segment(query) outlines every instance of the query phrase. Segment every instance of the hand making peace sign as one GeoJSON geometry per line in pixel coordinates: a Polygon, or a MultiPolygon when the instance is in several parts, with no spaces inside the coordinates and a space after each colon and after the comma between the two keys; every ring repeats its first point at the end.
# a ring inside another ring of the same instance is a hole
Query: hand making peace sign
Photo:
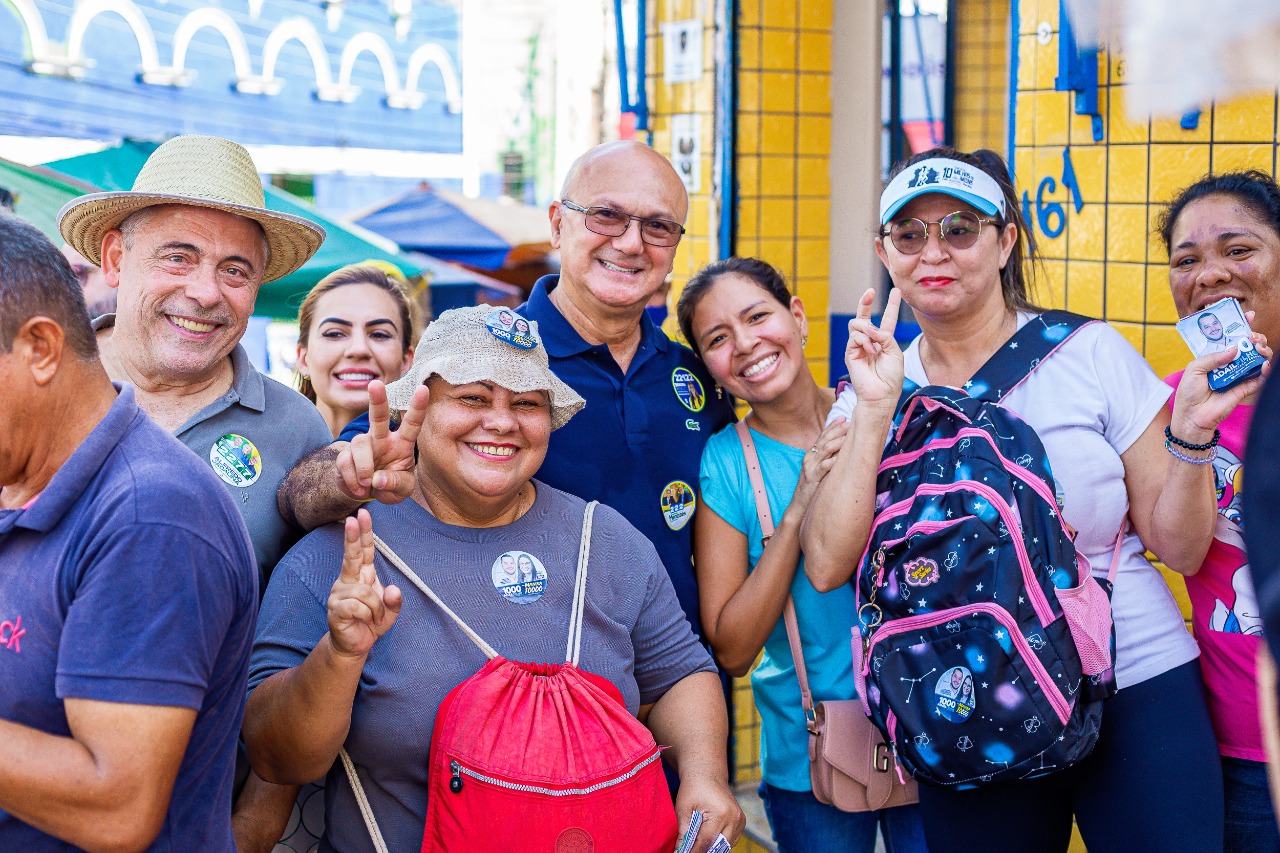
{"type": "Polygon", "coordinates": [[[896,287],[890,290],[879,328],[870,321],[871,308],[875,298],[875,290],[869,288],[861,297],[855,318],[849,322],[849,339],[845,354],[845,364],[859,405],[881,405],[896,406],[902,388],[904,376],[904,356],[894,337],[901,301],[901,293],[896,287]]]}
{"type": "Polygon", "coordinates": [[[330,641],[335,651],[343,655],[360,656],[368,654],[374,643],[394,625],[403,601],[402,592],[395,586],[382,587],[374,566],[375,549],[370,514],[362,507],[355,516],[345,519],[343,561],[339,576],[332,587],[327,606],[330,641]]]}
{"type": "Polygon", "coordinates": [[[409,497],[414,488],[415,444],[425,416],[429,393],[425,384],[417,388],[398,428],[390,430],[390,412],[384,383],[374,379],[368,386],[370,401],[369,416],[370,428],[367,434],[355,437],[338,456],[336,463],[340,490],[351,499],[363,501],[375,499],[383,503],[397,503],[409,497]]]}

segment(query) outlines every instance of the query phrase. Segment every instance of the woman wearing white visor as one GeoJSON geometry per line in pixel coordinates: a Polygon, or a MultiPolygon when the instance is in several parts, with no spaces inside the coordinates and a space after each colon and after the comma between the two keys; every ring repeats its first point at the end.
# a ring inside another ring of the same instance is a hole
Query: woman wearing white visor
{"type": "MultiPolygon", "coordinates": [[[[1160,574],[1143,555],[1148,547],[1174,569],[1198,565],[1210,541],[1214,520],[1212,466],[1205,464],[1215,428],[1232,406],[1206,388],[1210,357],[1193,361],[1184,375],[1171,413],[1165,403],[1171,393],[1127,340],[1103,322],[1081,327],[999,401],[1036,431],[1061,492],[1062,517],[1077,533],[1073,543],[1098,578],[1106,578],[1114,552],[1119,558],[1112,603],[1116,642],[1115,679],[1120,690],[1102,703],[1100,736],[1091,751],[1064,769],[1036,768],[962,790],[944,783],[920,786],[920,799],[929,845],[940,850],[955,843],[957,827],[983,851],[1066,851],[1074,817],[1090,850],[1222,850],[1221,776],[1192,639],[1160,574]],[[1129,532],[1117,540],[1127,515],[1129,532]]],[[[980,370],[1021,328],[1043,313],[1031,300],[1032,257],[1018,201],[1003,160],[995,153],[936,149],[913,157],[899,168],[882,195],[877,252],[923,332],[903,353],[892,340],[892,321],[880,330],[868,321],[873,293],[864,296],[845,357],[852,381],[831,412],[851,422],[850,432],[879,429],[887,437],[904,378],[918,385],[968,388],[980,370]]],[[[805,529],[806,572],[820,590],[850,581],[867,545],[875,502],[876,460],[847,441],[812,505],[805,529]]],[[[1008,695],[975,677],[973,707],[952,720],[946,743],[934,737],[934,749],[959,748],[978,765],[996,730],[984,721],[1008,695]]],[[[910,604],[939,595],[956,560],[946,553],[930,555],[943,570],[938,587],[916,587],[910,604]]],[[[992,774],[1001,770],[1001,754],[991,753],[992,774]]],[[[1027,720],[1027,732],[1039,729],[1039,720],[1027,720]]],[[[935,698],[931,680],[925,702],[935,698]]]]}

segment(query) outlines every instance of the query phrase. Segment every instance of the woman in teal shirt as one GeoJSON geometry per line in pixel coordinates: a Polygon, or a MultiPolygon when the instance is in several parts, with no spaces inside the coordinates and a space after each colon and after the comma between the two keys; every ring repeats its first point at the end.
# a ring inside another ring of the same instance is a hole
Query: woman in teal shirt
{"type": "MultiPolygon", "coordinates": [[[[801,567],[799,531],[807,507],[845,437],[847,426],[842,419],[823,429],[836,395],[816,383],[803,354],[808,325],[800,298],[791,295],[781,275],[764,261],[734,258],[706,266],[686,286],[676,307],[681,331],[719,386],[752,406],[747,419],[758,454],[776,530],[765,548],[741,444],[734,427],[726,427],[708,441],[701,462],[702,509],[695,517],[694,551],[703,628],[721,666],[735,677],[745,675],[763,648],[763,658],[752,674],[753,695],[761,717],[762,799],[781,853],[805,853],[834,850],[872,853],[879,820],[889,853],[910,853],[926,850],[916,806],[867,813],[845,813],[814,798],[809,777],[808,735],[799,686],[782,616],[788,595],[794,599],[813,701],[854,699],[850,637],[856,616],[853,590],[849,585],[822,595],[810,584],[801,567]]],[[[878,458],[881,448],[871,441],[865,452],[878,458]]]]}

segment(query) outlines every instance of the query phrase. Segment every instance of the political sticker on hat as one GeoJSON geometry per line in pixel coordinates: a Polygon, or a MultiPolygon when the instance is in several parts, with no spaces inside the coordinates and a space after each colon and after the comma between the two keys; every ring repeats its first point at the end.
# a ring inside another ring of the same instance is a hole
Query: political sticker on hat
{"type": "Polygon", "coordinates": [[[935,687],[936,713],[943,718],[952,722],[963,722],[969,718],[976,706],[972,674],[965,666],[955,666],[944,672],[935,687]]]}
{"type": "Polygon", "coordinates": [[[539,599],[547,587],[547,572],[539,559],[528,552],[512,550],[501,554],[495,561],[491,570],[491,575],[494,586],[507,601],[522,605],[531,604],[539,599]]]}
{"type": "Polygon", "coordinates": [[[663,489],[660,500],[661,510],[667,526],[674,531],[678,531],[684,528],[692,517],[696,509],[697,501],[693,490],[686,482],[677,480],[669,483],[663,489]]]}
{"type": "Polygon", "coordinates": [[[243,488],[252,485],[260,477],[263,467],[261,455],[252,441],[238,434],[226,434],[215,441],[210,450],[209,457],[210,464],[219,478],[230,485],[243,488]]]}
{"type": "Polygon", "coordinates": [[[676,394],[682,404],[691,411],[696,412],[702,411],[706,401],[704,389],[700,381],[694,373],[685,367],[677,367],[672,374],[672,383],[676,394]]]}
{"type": "Polygon", "coordinates": [[[536,348],[538,344],[537,339],[534,335],[530,321],[510,309],[496,309],[487,316],[485,325],[494,337],[523,350],[531,350],[536,348]]]}

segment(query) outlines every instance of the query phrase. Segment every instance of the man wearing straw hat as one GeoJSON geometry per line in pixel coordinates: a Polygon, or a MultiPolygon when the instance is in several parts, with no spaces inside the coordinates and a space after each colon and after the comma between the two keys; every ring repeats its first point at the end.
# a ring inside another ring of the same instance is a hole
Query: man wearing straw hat
{"type": "MultiPolygon", "coordinates": [[[[261,180],[248,152],[236,143],[216,137],[191,135],[173,138],[152,152],[130,191],[89,194],[67,204],[58,215],[59,230],[69,246],[102,268],[107,284],[118,291],[118,311],[94,320],[103,361],[112,380],[133,384],[138,406],[209,465],[241,511],[249,530],[264,589],[269,571],[300,534],[278,514],[276,494],[280,481],[301,458],[331,440],[319,412],[300,394],[258,373],[241,344],[260,286],[296,271],[317,251],[325,231],[306,219],[266,209],[261,180]]],[[[237,808],[237,831],[248,827],[270,836],[275,822],[282,829],[293,794],[253,779],[237,808]]],[[[278,835],[256,839],[268,848],[278,835]]]]}

